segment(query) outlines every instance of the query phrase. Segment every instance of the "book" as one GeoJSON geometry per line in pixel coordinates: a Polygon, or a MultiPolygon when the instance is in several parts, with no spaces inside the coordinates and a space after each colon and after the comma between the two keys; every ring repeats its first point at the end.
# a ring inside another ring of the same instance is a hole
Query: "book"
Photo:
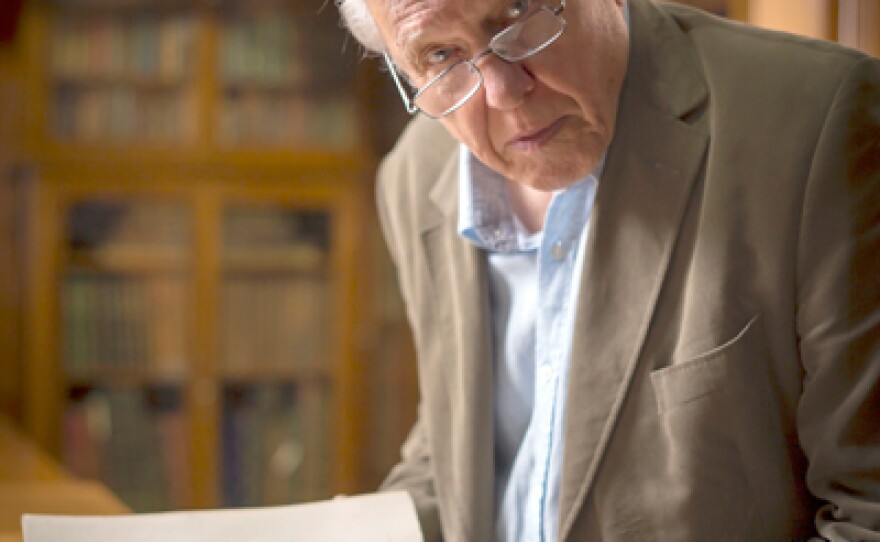
{"type": "Polygon", "coordinates": [[[301,403],[300,386],[292,382],[278,383],[229,384],[224,391],[223,417],[221,422],[223,450],[222,471],[223,503],[228,507],[276,505],[307,501],[330,496],[329,478],[321,478],[322,487],[317,491],[309,485],[313,473],[304,471],[321,465],[314,460],[329,462],[324,448],[317,450],[321,456],[304,446],[307,439],[315,442],[325,439],[326,427],[313,428],[312,434],[306,435],[301,419],[305,405],[301,403]]]}
{"type": "Polygon", "coordinates": [[[246,509],[156,513],[113,516],[68,516],[25,514],[22,518],[23,542],[71,542],[85,540],[92,542],[152,542],[158,540],[165,542],[289,542],[293,541],[326,542],[423,542],[414,505],[408,493],[399,491],[363,495],[295,505],[246,509]]]}
{"type": "Polygon", "coordinates": [[[161,454],[159,435],[146,394],[146,390],[140,389],[106,388],[103,392],[110,413],[110,427],[105,449],[106,459],[104,481],[133,510],[147,512],[169,509],[169,496],[164,459],[161,454]]]}

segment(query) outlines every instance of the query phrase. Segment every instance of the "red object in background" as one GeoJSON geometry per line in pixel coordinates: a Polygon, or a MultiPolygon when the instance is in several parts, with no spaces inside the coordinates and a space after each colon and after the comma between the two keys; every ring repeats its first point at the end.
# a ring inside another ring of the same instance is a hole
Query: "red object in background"
{"type": "Polygon", "coordinates": [[[14,41],[16,32],[18,25],[20,13],[24,0],[0,0],[3,3],[0,6],[0,43],[10,43],[14,41]]]}

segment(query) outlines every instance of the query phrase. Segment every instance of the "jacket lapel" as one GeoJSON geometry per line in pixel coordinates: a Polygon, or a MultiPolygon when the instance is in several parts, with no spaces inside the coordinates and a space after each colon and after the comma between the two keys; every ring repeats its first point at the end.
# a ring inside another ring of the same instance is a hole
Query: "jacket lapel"
{"type": "Polygon", "coordinates": [[[434,208],[425,210],[422,222],[422,240],[430,280],[431,320],[427,330],[439,337],[453,338],[452,342],[424,341],[433,350],[427,354],[428,365],[422,369],[429,379],[428,386],[436,389],[432,411],[440,414],[431,421],[436,425],[433,435],[448,435],[450,440],[433,446],[437,483],[447,488],[443,493],[444,531],[452,540],[491,540],[493,536],[494,502],[494,462],[491,330],[485,254],[469,243],[462,241],[457,232],[458,184],[457,152],[449,162],[429,195],[434,208]]]}
{"type": "Polygon", "coordinates": [[[565,540],[589,493],[635,371],[694,181],[700,175],[708,137],[705,132],[683,120],[700,109],[706,102],[706,92],[698,63],[677,27],[653,5],[639,0],[629,0],[631,45],[628,71],[621,97],[615,137],[609,150],[591,219],[578,306],[566,408],[563,478],[560,499],[560,539],[565,540]]]}

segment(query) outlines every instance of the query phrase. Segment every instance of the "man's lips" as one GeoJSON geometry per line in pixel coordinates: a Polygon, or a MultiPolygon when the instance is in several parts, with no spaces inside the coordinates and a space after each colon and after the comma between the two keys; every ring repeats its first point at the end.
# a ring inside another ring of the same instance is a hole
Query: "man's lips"
{"type": "Polygon", "coordinates": [[[561,117],[552,123],[540,129],[523,132],[510,139],[507,144],[520,150],[527,150],[534,149],[539,147],[554,137],[562,127],[565,121],[566,117],[561,117]]]}

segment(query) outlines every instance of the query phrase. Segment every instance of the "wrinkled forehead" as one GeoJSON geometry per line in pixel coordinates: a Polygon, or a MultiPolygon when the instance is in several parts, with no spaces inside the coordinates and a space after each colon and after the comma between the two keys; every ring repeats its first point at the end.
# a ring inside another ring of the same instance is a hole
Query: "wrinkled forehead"
{"type": "Polygon", "coordinates": [[[387,43],[400,51],[407,53],[418,43],[434,33],[440,32],[451,27],[460,26],[479,14],[478,9],[488,11],[498,0],[477,0],[469,2],[465,0],[367,0],[370,11],[387,43]],[[475,4],[486,7],[475,7],[475,4]]]}

